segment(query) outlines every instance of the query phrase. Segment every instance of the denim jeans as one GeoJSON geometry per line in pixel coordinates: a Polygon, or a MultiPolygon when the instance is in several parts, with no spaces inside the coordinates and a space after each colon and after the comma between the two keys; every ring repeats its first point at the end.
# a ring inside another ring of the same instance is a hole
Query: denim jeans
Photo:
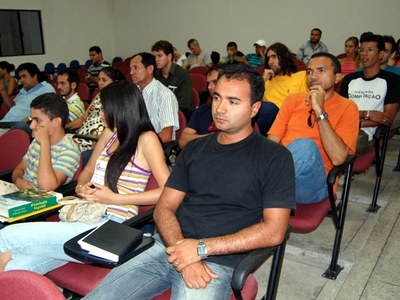
{"type": "Polygon", "coordinates": [[[134,299],[149,299],[172,287],[172,294],[171,299],[185,299],[189,300],[204,299],[229,299],[231,292],[231,288],[230,283],[233,271],[233,268],[212,263],[206,263],[214,272],[219,275],[219,279],[214,279],[203,289],[192,289],[187,287],[183,280],[181,275],[167,260],[166,248],[157,234],[155,237],[156,242],[152,247],[118,267],[113,269],[99,285],[89,294],[83,299],[94,299],[98,300],[103,299],[111,300],[134,299]]]}
{"type": "MultiPolygon", "coordinates": [[[[75,236],[85,231],[100,225],[109,219],[109,216],[104,216],[98,223],[92,224],[61,222],[36,222],[16,224],[10,225],[0,230],[0,252],[4,252],[11,251],[12,259],[7,264],[5,270],[14,270],[18,269],[29,270],[41,274],[45,274],[50,271],[63,265],[70,261],[78,262],[71,257],[65,254],[63,248],[64,243],[75,236]]],[[[114,219],[119,223],[123,220],[114,219]]]]}
{"type": "Polygon", "coordinates": [[[274,121],[279,111],[279,109],[274,103],[267,101],[263,101],[257,116],[256,119],[260,132],[261,135],[266,136],[274,121]]]}
{"type": "Polygon", "coordinates": [[[301,204],[318,202],[324,199],[328,194],[326,179],[327,175],[324,166],[323,160],[319,150],[315,142],[307,138],[301,138],[290,143],[287,147],[292,154],[295,170],[296,198],[296,202],[301,204]]]}

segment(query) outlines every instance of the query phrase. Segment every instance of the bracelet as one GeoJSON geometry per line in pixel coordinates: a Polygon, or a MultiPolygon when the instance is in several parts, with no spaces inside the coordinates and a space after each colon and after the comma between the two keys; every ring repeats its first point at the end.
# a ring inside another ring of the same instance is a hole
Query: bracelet
{"type": "Polygon", "coordinates": [[[368,120],[370,119],[370,112],[368,109],[367,114],[365,119],[368,120]]]}

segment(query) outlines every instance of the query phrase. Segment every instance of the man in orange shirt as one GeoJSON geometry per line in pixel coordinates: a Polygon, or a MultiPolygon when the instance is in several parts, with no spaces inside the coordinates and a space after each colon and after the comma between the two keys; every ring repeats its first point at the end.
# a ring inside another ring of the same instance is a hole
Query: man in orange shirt
{"type": "Polygon", "coordinates": [[[326,175],[332,167],[343,163],[348,155],[355,153],[357,139],[359,128],[359,115],[357,106],[350,100],[342,97],[334,91],[334,86],[340,79],[340,64],[336,57],[327,53],[317,53],[312,56],[307,65],[307,83],[310,90],[308,93],[301,93],[288,96],[281,108],[272,127],[268,133],[268,138],[284,145],[291,151],[295,166],[296,188],[296,203],[310,203],[322,201],[327,195],[326,175]]]}

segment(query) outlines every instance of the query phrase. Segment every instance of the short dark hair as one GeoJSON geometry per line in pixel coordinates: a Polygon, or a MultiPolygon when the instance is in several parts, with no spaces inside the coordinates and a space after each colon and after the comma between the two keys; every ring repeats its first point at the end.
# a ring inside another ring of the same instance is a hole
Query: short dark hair
{"type": "Polygon", "coordinates": [[[314,54],[313,54],[310,59],[310,60],[314,58],[321,57],[326,57],[330,59],[334,68],[334,73],[336,74],[341,73],[341,66],[340,62],[337,57],[329,53],[325,52],[319,52],[314,54]]]}
{"type": "Polygon", "coordinates": [[[313,31],[317,31],[321,34],[319,35],[322,35],[322,33],[321,29],[317,28],[313,28],[311,31],[311,32],[313,31]]]}
{"type": "Polygon", "coordinates": [[[111,66],[108,66],[104,67],[99,71],[105,73],[113,82],[116,81],[124,80],[126,79],[124,75],[120,70],[115,68],[111,66]]]}
{"type": "Polygon", "coordinates": [[[384,42],[386,43],[390,43],[392,46],[391,54],[395,52],[397,49],[397,45],[395,39],[394,40],[393,36],[388,35],[384,35],[383,38],[384,42]]]}
{"type": "Polygon", "coordinates": [[[244,64],[232,64],[225,66],[222,73],[218,78],[226,77],[229,80],[245,80],[249,83],[250,87],[250,98],[251,105],[257,102],[262,100],[265,90],[264,81],[262,77],[255,69],[248,65],[244,64]]]}
{"type": "Polygon", "coordinates": [[[360,39],[360,43],[369,42],[373,42],[377,43],[378,50],[380,51],[384,51],[385,49],[385,44],[384,39],[381,35],[370,33],[365,33],[363,34],[362,34],[360,39]]]}
{"type": "Polygon", "coordinates": [[[217,63],[219,64],[214,64],[210,67],[209,67],[207,71],[207,75],[208,75],[213,71],[219,71],[217,72],[221,75],[223,72],[224,68],[226,68],[228,64],[226,63],[217,63]]]}
{"type": "Polygon", "coordinates": [[[93,46],[89,48],[89,52],[96,52],[98,54],[102,53],[102,51],[100,47],[98,46],[93,46]]]}
{"type": "Polygon", "coordinates": [[[76,83],[76,87],[75,90],[77,90],[79,85],[79,75],[77,71],[73,69],[69,68],[65,69],[67,70],[62,71],[57,74],[57,78],[60,75],[68,75],[68,79],[67,79],[70,84],[75,83],[76,83]]]}
{"type": "Polygon", "coordinates": [[[23,70],[25,70],[29,73],[31,77],[34,77],[36,74],[39,81],[40,73],[40,71],[36,64],[27,62],[28,63],[23,63],[18,66],[17,71],[18,73],[23,70]]]}
{"type": "Polygon", "coordinates": [[[237,46],[236,42],[232,41],[230,41],[227,45],[226,47],[228,48],[229,47],[234,47],[237,51],[237,46]]]}
{"type": "Polygon", "coordinates": [[[51,120],[57,117],[60,117],[62,122],[62,127],[64,128],[68,121],[69,115],[69,110],[66,102],[64,98],[60,95],[53,93],[45,93],[37,97],[31,102],[30,107],[34,109],[38,109],[42,110],[45,115],[51,120]]]}
{"type": "Polygon", "coordinates": [[[7,70],[8,74],[9,73],[15,70],[15,68],[14,64],[11,64],[6,61],[1,61],[0,64],[0,68],[7,70]]]}
{"type": "Polygon", "coordinates": [[[146,68],[150,66],[153,66],[153,75],[156,69],[156,65],[155,58],[151,53],[145,52],[141,52],[132,56],[132,59],[137,56],[139,56],[141,57],[141,61],[142,63],[146,68]]]}
{"type": "Polygon", "coordinates": [[[152,46],[151,51],[160,51],[162,50],[167,56],[170,54],[173,56],[174,49],[172,44],[168,41],[164,40],[159,40],[161,41],[158,41],[152,46]]]}
{"type": "MultiPolygon", "coordinates": [[[[281,43],[274,43],[268,47],[266,53],[270,50],[274,51],[277,55],[279,60],[280,67],[283,75],[289,75],[289,76],[293,73],[297,72],[297,67],[293,59],[292,53],[290,51],[287,46],[281,43]]],[[[267,68],[268,66],[268,59],[266,59],[265,64],[267,68]]]]}
{"type": "Polygon", "coordinates": [[[189,49],[191,44],[199,45],[199,43],[196,39],[192,38],[193,39],[189,39],[187,43],[187,46],[189,49]]]}

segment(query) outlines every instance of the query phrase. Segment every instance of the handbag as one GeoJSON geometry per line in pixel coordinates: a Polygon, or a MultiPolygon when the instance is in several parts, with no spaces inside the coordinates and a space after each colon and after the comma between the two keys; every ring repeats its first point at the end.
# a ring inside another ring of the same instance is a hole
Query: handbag
{"type": "Polygon", "coordinates": [[[83,199],[72,196],[68,196],[59,200],[58,203],[64,206],[60,209],[59,213],[59,217],[61,221],[68,222],[79,222],[89,224],[94,224],[100,221],[100,219],[105,215],[107,208],[107,204],[97,203],[83,199]]]}

